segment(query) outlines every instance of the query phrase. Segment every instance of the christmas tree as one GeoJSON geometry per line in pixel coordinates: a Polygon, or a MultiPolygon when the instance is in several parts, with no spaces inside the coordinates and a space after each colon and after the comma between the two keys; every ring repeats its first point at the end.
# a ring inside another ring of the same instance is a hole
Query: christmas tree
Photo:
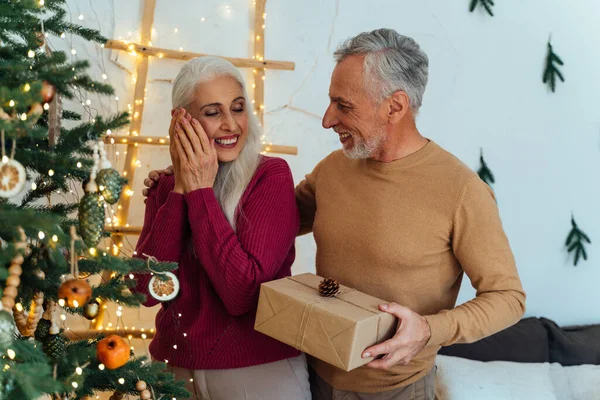
{"type": "MultiPolygon", "coordinates": [[[[92,320],[105,302],[116,301],[122,306],[139,307],[145,296],[128,290],[136,285],[133,273],[149,272],[148,260],[117,257],[98,247],[104,233],[105,210],[119,198],[124,181],[107,160],[101,140],[103,134],[126,125],[129,117],[126,112],[106,118],[89,115],[85,116],[62,108],[63,99],[83,100],[82,93],[113,94],[110,85],[94,81],[86,72],[89,66],[87,61],[70,61],[64,52],[52,49],[48,42],[49,36],[75,35],[102,44],[107,40],[97,31],[68,22],[65,0],[0,0],[0,125],[2,158],[0,164],[0,284],[2,288],[0,319],[0,399],[37,399],[44,394],[54,399],[81,399],[100,391],[114,392],[111,398],[118,399],[130,394],[146,399],[187,397],[183,384],[164,371],[165,365],[134,355],[126,338],[117,335],[99,336],[84,340],[68,340],[64,330],[64,313],[72,313],[92,320]],[[110,278],[93,287],[88,283],[89,277],[107,270],[112,271],[110,278]],[[86,193],[80,201],[76,201],[76,191],[83,184],[86,193]],[[74,127],[67,129],[61,125],[66,120],[74,127]],[[63,201],[56,201],[57,193],[63,201]]],[[[176,268],[174,264],[153,263],[151,268],[160,282],[164,272],[176,268]]]]}

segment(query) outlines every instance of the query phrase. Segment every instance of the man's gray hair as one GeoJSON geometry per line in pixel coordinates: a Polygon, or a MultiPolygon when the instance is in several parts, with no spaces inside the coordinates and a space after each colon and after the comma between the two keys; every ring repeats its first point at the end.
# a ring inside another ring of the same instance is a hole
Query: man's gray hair
{"type": "Polygon", "coordinates": [[[406,93],[410,100],[411,109],[416,112],[422,104],[422,100],[428,78],[428,58],[414,39],[399,34],[391,29],[380,29],[369,32],[365,32],[347,40],[338,47],[334,54],[336,62],[340,62],[350,55],[365,55],[364,65],[366,76],[365,86],[370,90],[374,101],[378,104],[386,98],[398,91],[402,91],[406,93]]]}

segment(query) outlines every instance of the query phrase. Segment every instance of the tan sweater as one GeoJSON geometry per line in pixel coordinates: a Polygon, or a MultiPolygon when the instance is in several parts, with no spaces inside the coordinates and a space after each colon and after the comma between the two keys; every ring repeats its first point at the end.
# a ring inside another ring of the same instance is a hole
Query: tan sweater
{"type": "Polygon", "coordinates": [[[507,238],[503,230],[492,191],[475,173],[455,157],[433,142],[429,143],[418,152],[396,161],[384,164],[373,160],[351,160],[338,150],[323,160],[297,187],[296,193],[301,215],[301,233],[313,232],[317,246],[316,271],[318,275],[335,277],[343,284],[379,298],[406,306],[427,318],[432,334],[428,344],[408,366],[397,365],[388,372],[362,367],[347,373],[314,358],[310,362],[319,375],[336,389],[359,392],[380,392],[408,385],[424,376],[432,368],[440,346],[477,341],[517,322],[524,313],[525,296],[507,238]],[[454,308],[463,276],[464,271],[477,291],[477,298],[454,308]]]}

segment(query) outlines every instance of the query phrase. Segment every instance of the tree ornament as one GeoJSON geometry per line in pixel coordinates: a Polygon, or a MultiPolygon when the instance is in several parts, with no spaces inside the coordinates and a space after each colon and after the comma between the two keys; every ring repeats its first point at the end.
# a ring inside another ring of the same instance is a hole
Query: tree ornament
{"type": "Polygon", "coordinates": [[[587,260],[587,254],[583,244],[586,242],[591,245],[591,241],[587,235],[581,230],[579,228],[574,219],[574,217],[572,214],[571,222],[572,228],[566,240],[565,246],[566,245],[569,253],[575,251],[574,260],[574,266],[576,266],[581,256],[585,260],[587,260]]]}
{"type": "Polygon", "coordinates": [[[470,12],[473,12],[477,6],[478,5],[480,5],[484,7],[487,12],[490,16],[494,16],[492,9],[494,5],[494,1],[492,0],[471,0],[470,8],[470,12]]]}
{"type": "Polygon", "coordinates": [[[83,314],[86,319],[91,320],[95,319],[96,318],[98,314],[100,309],[100,304],[94,299],[92,299],[86,303],[84,307],[83,314]]]}
{"type": "Polygon", "coordinates": [[[49,334],[49,331],[52,324],[50,320],[43,318],[39,321],[39,322],[36,329],[34,333],[34,338],[38,341],[43,342],[49,334]]]}
{"type": "Polygon", "coordinates": [[[130,349],[126,342],[118,335],[113,334],[101,340],[97,344],[97,357],[100,362],[104,364],[106,368],[111,370],[119,368],[127,363],[130,357],[130,349]]]}
{"type": "Polygon", "coordinates": [[[4,159],[4,161],[0,161],[0,197],[10,198],[18,194],[24,187],[26,180],[26,173],[24,168],[21,163],[13,159],[4,159]]]}
{"type": "Polygon", "coordinates": [[[53,85],[46,81],[43,81],[42,85],[41,94],[44,103],[51,103],[54,98],[56,93],[56,89],[53,85]]]}
{"type": "Polygon", "coordinates": [[[100,192],[108,204],[115,204],[119,199],[122,189],[123,181],[118,171],[113,168],[106,156],[106,152],[104,148],[104,144],[102,141],[98,141],[100,160],[100,165],[99,167],[100,171],[98,174],[97,182],[100,192]]]}
{"type": "Polygon", "coordinates": [[[339,283],[335,279],[331,278],[324,278],[320,283],[318,288],[319,290],[319,294],[324,297],[333,297],[338,294],[340,287],[339,283]]]}
{"type": "Polygon", "coordinates": [[[55,334],[49,334],[43,342],[42,350],[52,359],[55,360],[59,358],[64,352],[66,344],[66,340],[60,332],[55,334]]]}
{"type": "Polygon", "coordinates": [[[165,302],[173,299],[178,295],[180,288],[179,280],[176,275],[170,272],[162,272],[153,270],[150,266],[151,262],[155,263],[159,262],[155,257],[144,254],[143,255],[147,257],[147,269],[154,274],[153,275],[148,284],[148,289],[151,296],[158,301],[165,302]]]}
{"type": "Polygon", "coordinates": [[[30,337],[34,335],[44,310],[43,311],[44,296],[43,292],[37,292],[34,296],[30,308],[25,330],[26,334],[24,336],[30,337]]]}
{"type": "Polygon", "coordinates": [[[86,280],[76,279],[70,279],[62,283],[59,288],[58,297],[59,299],[63,299],[68,307],[73,308],[81,307],[87,303],[91,297],[92,293],[92,288],[86,280]]]}
{"type": "MultiPolygon", "coordinates": [[[[13,308],[18,291],[18,287],[20,283],[20,276],[22,272],[21,264],[24,262],[24,258],[22,254],[17,254],[11,261],[11,266],[9,269],[9,275],[6,281],[6,287],[3,294],[2,301],[4,308],[9,310],[13,308]]],[[[20,227],[17,228],[19,236],[14,246],[18,250],[27,254],[26,236],[24,230],[20,227]]]]}
{"type": "Polygon", "coordinates": [[[494,183],[495,183],[495,178],[492,172],[487,165],[483,157],[483,152],[481,148],[480,158],[481,166],[477,173],[478,173],[479,177],[487,184],[490,186],[494,183]]]}
{"type": "Polygon", "coordinates": [[[13,318],[8,311],[2,309],[2,305],[0,305],[0,350],[3,354],[8,349],[13,342],[14,338],[15,324],[13,318]]]}
{"type": "Polygon", "coordinates": [[[95,181],[97,172],[99,158],[98,153],[98,147],[95,143],[93,156],[94,162],[89,181],[85,187],[85,194],[81,200],[79,206],[79,216],[80,232],[85,244],[89,247],[95,247],[100,241],[104,225],[104,207],[99,194],[97,185],[95,181]]]}
{"type": "Polygon", "coordinates": [[[548,46],[548,50],[546,58],[546,64],[543,76],[543,83],[548,84],[553,92],[555,92],[556,84],[556,75],[563,83],[565,80],[563,76],[555,64],[562,66],[564,64],[560,57],[554,52],[551,44],[549,39],[547,46],[548,46]]]}

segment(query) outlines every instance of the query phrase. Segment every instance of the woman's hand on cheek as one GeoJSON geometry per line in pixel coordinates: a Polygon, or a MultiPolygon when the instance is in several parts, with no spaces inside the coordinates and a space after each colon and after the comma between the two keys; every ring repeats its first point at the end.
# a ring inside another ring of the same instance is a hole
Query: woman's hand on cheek
{"type": "Polygon", "coordinates": [[[198,121],[193,118],[191,124],[186,118],[180,119],[182,129],[177,127],[177,140],[175,141],[181,165],[180,169],[184,188],[186,193],[199,189],[213,187],[218,170],[218,161],[214,141],[209,140],[206,134],[198,121]]]}

